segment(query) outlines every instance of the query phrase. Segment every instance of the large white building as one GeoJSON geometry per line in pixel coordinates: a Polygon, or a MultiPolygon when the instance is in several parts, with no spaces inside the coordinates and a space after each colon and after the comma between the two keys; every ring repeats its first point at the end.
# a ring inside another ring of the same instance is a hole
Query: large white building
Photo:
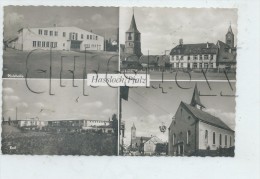
{"type": "Polygon", "coordinates": [[[18,31],[18,37],[12,40],[10,45],[12,48],[25,51],[37,49],[49,50],[51,47],[53,51],[54,50],[66,50],[71,51],[69,50],[78,51],[90,50],[97,51],[104,51],[104,37],[103,37],[92,32],[87,31],[76,27],[53,27],[37,28],[23,28],[18,31]]]}

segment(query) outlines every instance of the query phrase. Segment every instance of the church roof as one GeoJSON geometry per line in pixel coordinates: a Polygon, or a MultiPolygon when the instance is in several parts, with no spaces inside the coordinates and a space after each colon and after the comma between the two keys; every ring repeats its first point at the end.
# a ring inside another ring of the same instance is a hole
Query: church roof
{"type": "Polygon", "coordinates": [[[188,110],[191,113],[199,120],[201,121],[217,127],[228,130],[234,132],[231,128],[226,125],[222,120],[217,117],[214,116],[206,112],[201,110],[186,103],[182,102],[180,103],[185,106],[188,110]]]}
{"type": "Polygon", "coordinates": [[[199,93],[197,88],[197,84],[195,84],[195,86],[192,98],[191,102],[191,106],[195,106],[194,107],[197,105],[201,106],[201,107],[205,108],[205,106],[201,103],[199,93]]]}
{"type": "Polygon", "coordinates": [[[191,55],[208,54],[216,54],[218,49],[216,45],[213,43],[199,43],[197,44],[186,44],[178,45],[171,50],[170,55],[191,55]]]}
{"type": "Polygon", "coordinates": [[[135,20],[134,14],[133,14],[130,26],[128,30],[127,31],[127,32],[140,33],[137,28],[135,20]]]}
{"type": "Polygon", "coordinates": [[[217,62],[224,63],[236,63],[236,49],[232,49],[229,45],[221,41],[218,41],[217,44],[219,48],[219,54],[218,52],[217,62]],[[228,52],[231,50],[233,52],[228,52]]]}

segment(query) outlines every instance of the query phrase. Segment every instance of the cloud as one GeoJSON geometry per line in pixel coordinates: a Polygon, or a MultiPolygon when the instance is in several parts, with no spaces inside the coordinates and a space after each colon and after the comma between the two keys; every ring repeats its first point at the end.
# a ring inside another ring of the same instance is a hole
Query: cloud
{"type": "Polygon", "coordinates": [[[20,99],[18,96],[10,95],[11,96],[7,95],[3,97],[4,100],[9,101],[19,101],[20,99]]]}
{"type": "Polygon", "coordinates": [[[28,108],[28,104],[25,102],[20,102],[22,103],[18,103],[17,106],[17,107],[28,108]]]}
{"type": "Polygon", "coordinates": [[[104,109],[102,112],[102,113],[107,114],[112,114],[114,111],[112,109],[106,108],[108,109],[104,109]]]}
{"type": "Polygon", "coordinates": [[[13,89],[8,87],[9,88],[3,88],[3,94],[5,95],[9,95],[13,93],[15,91],[13,89]]]}
{"type": "Polygon", "coordinates": [[[98,21],[102,20],[102,16],[99,14],[94,14],[91,18],[92,21],[98,21]]]}
{"type": "Polygon", "coordinates": [[[100,101],[94,101],[96,102],[85,103],[84,106],[86,107],[90,107],[99,108],[103,106],[103,103],[100,101]]]}
{"type": "Polygon", "coordinates": [[[24,16],[15,12],[10,13],[6,14],[5,21],[5,23],[11,25],[19,23],[24,20],[24,16]]]}
{"type": "Polygon", "coordinates": [[[41,109],[42,107],[43,109],[45,105],[43,103],[39,102],[35,103],[35,105],[36,107],[41,109]]]}
{"type": "Polygon", "coordinates": [[[235,127],[235,113],[229,112],[224,112],[218,109],[208,108],[210,109],[206,109],[205,111],[213,115],[214,116],[218,117],[232,129],[236,128],[235,127]]]}

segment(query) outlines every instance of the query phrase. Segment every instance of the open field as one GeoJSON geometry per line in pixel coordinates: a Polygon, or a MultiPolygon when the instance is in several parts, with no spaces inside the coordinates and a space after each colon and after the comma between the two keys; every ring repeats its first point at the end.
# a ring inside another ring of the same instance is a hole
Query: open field
{"type": "MultiPolygon", "coordinates": [[[[222,80],[226,81],[231,80],[236,80],[236,73],[232,72],[227,72],[228,80],[227,78],[224,73],[225,72],[211,72],[209,71],[205,73],[206,78],[204,76],[202,72],[195,72],[191,71],[189,77],[189,74],[180,70],[178,71],[169,71],[169,70],[164,72],[160,71],[155,71],[151,70],[147,73],[150,74],[150,80],[170,80],[175,81],[175,79],[179,81],[184,80],[199,80],[206,81],[206,79],[208,80],[222,80]]],[[[139,74],[146,74],[146,72],[144,71],[128,70],[127,72],[123,71],[121,71],[121,73],[132,74],[134,73],[139,74]]]]}
{"type": "Polygon", "coordinates": [[[10,129],[10,127],[6,127],[5,128],[3,124],[2,143],[2,154],[18,154],[41,155],[117,155],[117,137],[113,135],[93,133],[48,133],[44,132],[24,131],[24,132],[17,130],[13,126],[11,129],[13,132],[4,132],[10,129]]]}
{"type": "Polygon", "coordinates": [[[86,56],[86,65],[87,73],[95,73],[96,70],[99,73],[115,73],[118,69],[118,57],[117,52],[106,52],[102,51],[98,52],[93,52],[87,51],[87,53],[82,52],[66,51],[52,51],[51,60],[52,58],[52,66],[50,61],[50,51],[39,50],[33,51],[28,58],[29,51],[20,51],[8,48],[6,51],[3,51],[3,77],[6,78],[15,77],[15,75],[19,75],[25,77],[27,69],[29,70],[28,74],[28,78],[50,78],[50,66],[51,66],[52,78],[60,78],[60,74],[62,69],[62,78],[67,79],[72,79],[72,72],[74,71],[74,79],[82,79],[85,65],[85,54],[86,56]],[[63,65],[61,65],[61,58],[63,55],[63,65]],[[74,58],[76,56],[75,68],[74,70],[74,58]],[[26,66],[26,61],[28,62],[26,66]]]}
{"type": "MultiPolygon", "coordinates": [[[[202,72],[190,72],[190,74],[191,78],[190,78],[188,73],[185,73],[181,71],[178,71],[178,75],[177,72],[164,72],[163,75],[163,79],[166,80],[175,80],[175,77],[177,73],[177,80],[206,80],[202,72]]],[[[208,81],[209,80],[227,80],[226,76],[225,76],[224,72],[207,72],[205,75],[208,81]]],[[[151,71],[150,74],[150,78],[153,80],[161,80],[162,78],[162,72],[155,71],[151,71]]],[[[231,80],[236,80],[236,73],[227,73],[228,79],[231,80]]]]}

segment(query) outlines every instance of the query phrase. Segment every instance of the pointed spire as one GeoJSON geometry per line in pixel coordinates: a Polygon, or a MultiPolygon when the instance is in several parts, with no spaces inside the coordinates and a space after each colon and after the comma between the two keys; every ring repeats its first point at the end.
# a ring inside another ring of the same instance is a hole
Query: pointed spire
{"type": "Polygon", "coordinates": [[[127,32],[133,32],[140,33],[137,28],[135,20],[134,11],[134,10],[133,8],[133,13],[131,23],[129,28],[127,32]]]}
{"type": "Polygon", "coordinates": [[[233,33],[232,30],[231,26],[231,22],[230,21],[230,25],[228,29],[228,33],[231,32],[229,33],[233,33]]]}
{"type": "Polygon", "coordinates": [[[136,129],[134,122],[132,128],[135,129],[136,129]]]}
{"type": "Polygon", "coordinates": [[[200,101],[200,98],[199,93],[197,88],[197,84],[196,82],[195,86],[192,98],[191,102],[191,106],[192,106],[196,107],[194,106],[198,105],[202,108],[206,108],[205,107],[200,101]]]}

